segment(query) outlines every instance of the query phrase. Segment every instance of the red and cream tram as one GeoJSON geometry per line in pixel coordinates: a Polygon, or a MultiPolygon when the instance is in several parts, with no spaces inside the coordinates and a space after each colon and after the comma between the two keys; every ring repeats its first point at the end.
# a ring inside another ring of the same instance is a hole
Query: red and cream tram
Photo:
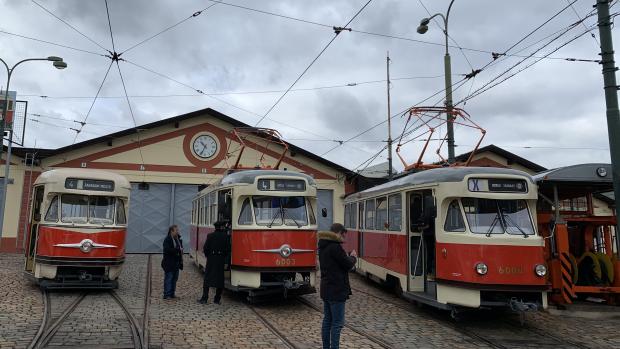
{"type": "Polygon", "coordinates": [[[313,178],[304,174],[278,170],[245,170],[226,175],[218,182],[201,191],[193,201],[192,210],[192,227],[190,233],[190,256],[199,267],[204,267],[206,263],[203,248],[207,235],[214,231],[214,223],[219,220],[229,220],[232,226],[230,233],[231,257],[226,276],[226,289],[247,292],[250,299],[269,294],[281,294],[286,295],[310,293],[315,292],[317,233],[317,224],[314,209],[316,205],[316,184],[313,178]]]}
{"type": "Polygon", "coordinates": [[[537,189],[530,176],[520,171],[494,168],[450,167],[422,171],[349,196],[345,201],[345,224],[349,232],[344,246],[347,251],[358,250],[358,272],[391,284],[407,299],[454,311],[460,308],[510,307],[516,310],[527,310],[547,306],[547,269],[543,252],[544,240],[536,231],[536,211],[537,189]]]}
{"type": "Polygon", "coordinates": [[[127,179],[118,174],[96,170],[78,169],[56,169],[42,173],[34,184],[26,251],[25,272],[43,288],[116,288],[124,259],[128,201],[131,187],[127,179]]]}

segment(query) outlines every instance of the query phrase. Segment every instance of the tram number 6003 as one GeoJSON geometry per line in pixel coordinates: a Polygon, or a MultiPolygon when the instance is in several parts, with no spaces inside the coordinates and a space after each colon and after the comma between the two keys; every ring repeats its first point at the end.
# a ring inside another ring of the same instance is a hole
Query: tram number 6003
{"type": "Polygon", "coordinates": [[[277,266],[294,266],[296,263],[295,259],[288,259],[278,258],[275,263],[276,263],[277,266]]]}

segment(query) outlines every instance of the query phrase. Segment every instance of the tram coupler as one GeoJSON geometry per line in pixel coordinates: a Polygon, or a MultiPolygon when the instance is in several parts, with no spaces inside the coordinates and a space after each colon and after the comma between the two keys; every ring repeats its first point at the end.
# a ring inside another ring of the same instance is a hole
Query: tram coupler
{"type": "Polygon", "coordinates": [[[539,304],[530,302],[524,302],[515,298],[511,298],[509,303],[511,311],[518,313],[519,315],[521,325],[524,325],[525,321],[526,313],[533,311],[538,311],[539,307],[539,304]]]}

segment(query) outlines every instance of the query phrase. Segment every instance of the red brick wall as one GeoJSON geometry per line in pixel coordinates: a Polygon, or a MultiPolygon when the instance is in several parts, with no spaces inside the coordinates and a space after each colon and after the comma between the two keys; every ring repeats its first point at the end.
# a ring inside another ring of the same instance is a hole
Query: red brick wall
{"type": "Polygon", "coordinates": [[[32,178],[30,181],[30,171],[26,171],[24,178],[24,184],[22,190],[22,196],[20,212],[18,227],[17,244],[16,252],[23,252],[23,242],[26,237],[27,233],[24,229],[25,225],[30,220],[28,215],[32,194],[32,186],[40,174],[41,172],[36,171],[32,171],[32,178]]]}

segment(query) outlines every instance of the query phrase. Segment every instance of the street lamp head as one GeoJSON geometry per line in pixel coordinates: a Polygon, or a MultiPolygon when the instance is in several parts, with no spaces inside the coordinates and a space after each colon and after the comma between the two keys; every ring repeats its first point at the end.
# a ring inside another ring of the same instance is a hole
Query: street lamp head
{"type": "Polygon", "coordinates": [[[420,22],[420,26],[427,26],[430,22],[430,18],[423,18],[420,22]]]}
{"type": "Polygon", "coordinates": [[[67,68],[67,64],[63,61],[53,61],[53,66],[56,68],[61,70],[67,68]]]}
{"type": "Polygon", "coordinates": [[[417,33],[421,34],[425,34],[428,30],[428,26],[426,25],[421,24],[417,29],[417,33]]]}
{"type": "Polygon", "coordinates": [[[48,62],[49,61],[56,62],[62,62],[63,60],[63,58],[55,56],[51,56],[47,57],[48,62]]]}

